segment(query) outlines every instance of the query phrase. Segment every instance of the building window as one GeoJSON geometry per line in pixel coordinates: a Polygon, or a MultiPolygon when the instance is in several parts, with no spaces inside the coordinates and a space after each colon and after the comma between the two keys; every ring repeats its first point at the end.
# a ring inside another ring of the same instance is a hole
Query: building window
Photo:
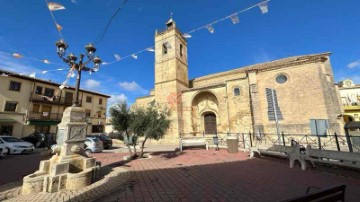
{"type": "Polygon", "coordinates": [[[102,98],[99,98],[99,105],[102,105],[103,101],[102,98]]]}
{"type": "Polygon", "coordinates": [[[180,44],[180,55],[182,58],[183,54],[183,46],[184,45],[180,44]]]}
{"type": "Polygon", "coordinates": [[[20,82],[10,81],[10,83],[9,90],[14,91],[20,91],[21,85],[21,83],[20,82]]]}
{"type": "Polygon", "coordinates": [[[42,93],[42,91],[43,87],[41,86],[37,86],[35,90],[35,94],[37,94],[41,95],[42,93]]]}
{"type": "Polygon", "coordinates": [[[17,103],[18,102],[10,101],[6,101],[5,107],[4,111],[10,111],[15,112],[16,111],[17,103]]]}
{"type": "Polygon", "coordinates": [[[54,89],[49,88],[45,88],[45,90],[44,95],[48,97],[53,97],[54,95],[54,89]]]}
{"type": "Polygon", "coordinates": [[[104,126],[102,125],[93,125],[92,128],[92,133],[102,133],[104,130],[104,126]]]}
{"type": "Polygon", "coordinates": [[[86,98],[86,102],[89,103],[93,102],[92,101],[92,97],[91,96],[87,96],[86,98]]]}
{"type": "Polygon", "coordinates": [[[13,127],[12,125],[1,125],[0,128],[0,135],[12,135],[13,127]]]}
{"type": "Polygon", "coordinates": [[[91,113],[91,110],[86,110],[86,117],[90,117],[91,113]]]}
{"type": "Polygon", "coordinates": [[[234,96],[239,96],[240,94],[240,89],[236,87],[235,89],[234,87],[234,96]]]}
{"type": "Polygon", "coordinates": [[[276,77],[276,81],[278,84],[282,84],[286,83],[288,79],[286,75],[282,74],[281,74],[276,77]]]}

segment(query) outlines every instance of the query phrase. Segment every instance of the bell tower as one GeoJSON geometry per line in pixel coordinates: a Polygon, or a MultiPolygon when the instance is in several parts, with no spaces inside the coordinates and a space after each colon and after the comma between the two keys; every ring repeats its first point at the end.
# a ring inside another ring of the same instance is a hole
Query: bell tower
{"type": "Polygon", "coordinates": [[[179,136],[179,132],[182,132],[182,106],[181,91],[189,88],[188,71],[187,46],[186,40],[183,36],[179,29],[177,29],[175,21],[171,18],[166,22],[166,29],[162,31],[156,31],[155,36],[155,100],[158,104],[165,105],[169,108],[171,108],[172,114],[171,118],[172,122],[168,135],[165,138],[177,139],[179,136]]]}

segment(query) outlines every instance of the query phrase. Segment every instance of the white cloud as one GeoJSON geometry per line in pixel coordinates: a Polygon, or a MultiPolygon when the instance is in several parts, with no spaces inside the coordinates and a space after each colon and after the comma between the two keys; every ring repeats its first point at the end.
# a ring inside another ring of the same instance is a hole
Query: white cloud
{"type": "Polygon", "coordinates": [[[147,90],[143,88],[134,81],[130,82],[124,81],[125,82],[120,82],[119,84],[120,88],[122,88],[124,90],[135,93],[140,94],[147,94],[148,92],[147,90]]]}
{"type": "Polygon", "coordinates": [[[92,79],[89,79],[85,81],[85,88],[89,89],[93,89],[93,90],[98,88],[99,86],[100,88],[100,82],[92,79]]]}
{"type": "Polygon", "coordinates": [[[120,94],[116,95],[109,95],[111,96],[108,100],[107,105],[108,103],[108,107],[110,107],[115,104],[121,102],[123,102],[127,100],[127,98],[125,94],[120,94]]]}
{"type": "Polygon", "coordinates": [[[360,60],[358,60],[353,62],[352,62],[347,65],[348,68],[351,68],[360,67],[360,60]]]}

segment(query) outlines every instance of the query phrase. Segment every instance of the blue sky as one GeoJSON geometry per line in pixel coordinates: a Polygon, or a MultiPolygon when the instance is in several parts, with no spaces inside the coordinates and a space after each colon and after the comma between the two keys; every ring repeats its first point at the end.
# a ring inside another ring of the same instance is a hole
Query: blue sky
{"type": "MultiPolygon", "coordinates": [[[[188,42],[189,79],[211,73],[219,72],[252,64],[298,55],[326,52],[332,52],[331,60],[336,81],[349,78],[360,84],[360,65],[360,15],[358,11],[360,0],[270,0],[268,14],[261,14],[260,9],[257,7],[239,15],[240,23],[235,25],[227,20],[214,25],[215,33],[211,34],[205,29],[193,33],[188,42]]],[[[184,33],[204,25],[260,2],[259,0],[129,0],[112,23],[102,42],[97,47],[97,54],[106,62],[115,61],[114,53],[122,57],[154,45],[154,29],[163,29],[171,11],[178,26],[184,33]]],[[[16,59],[8,55],[0,54],[0,68],[25,73],[37,72],[37,77],[62,83],[66,76],[66,71],[54,71],[41,75],[41,71],[67,67],[57,56],[55,42],[60,38],[44,0],[0,0],[0,51],[11,53],[19,53],[25,56],[40,59],[47,59],[56,64],[47,64],[23,58],[16,59]]],[[[137,97],[146,95],[154,84],[154,54],[150,51],[138,55],[138,59],[128,58],[102,67],[100,71],[92,75],[83,74],[81,87],[111,95],[117,99],[125,99],[132,104],[137,97]]],[[[56,19],[63,28],[62,32],[65,39],[70,46],[69,50],[77,55],[83,51],[84,45],[95,40],[103,30],[108,20],[121,0],[49,0],[64,5],[67,9],[54,12],[56,19]]],[[[71,84],[75,81],[72,77],[71,84]]]]}

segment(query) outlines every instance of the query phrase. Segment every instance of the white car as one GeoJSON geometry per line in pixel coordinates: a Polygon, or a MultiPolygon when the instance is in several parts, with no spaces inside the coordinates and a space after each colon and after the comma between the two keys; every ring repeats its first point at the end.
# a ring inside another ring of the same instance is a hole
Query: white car
{"type": "Polygon", "coordinates": [[[8,150],[5,146],[4,142],[1,140],[0,141],[0,158],[6,156],[8,154],[8,150]]]}
{"type": "Polygon", "coordinates": [[[0,141],[2,141],[4,145],[4,148],[7,149],[8,154],[15,154],[30,153],[34,151],[35,149],[34,145],[33,144],[22,140],[11,136],[0,136],[0,141]]]}

